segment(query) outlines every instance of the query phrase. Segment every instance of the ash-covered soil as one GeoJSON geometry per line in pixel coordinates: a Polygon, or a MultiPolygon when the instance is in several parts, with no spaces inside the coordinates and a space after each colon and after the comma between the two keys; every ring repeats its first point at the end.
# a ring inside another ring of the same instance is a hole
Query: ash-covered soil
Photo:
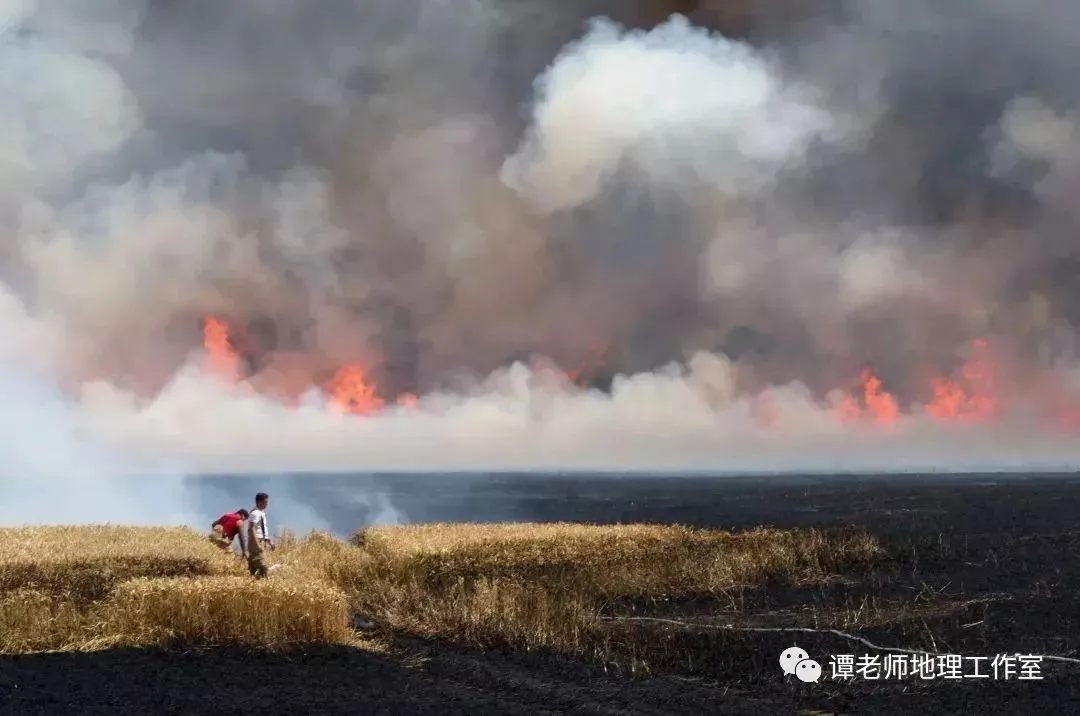
{"type": "Polygon", "coordinates": [[[111,651],[98,654],[55,654],[4,659],[0,685],[4,714],[210,714],[259,708],[269,713],[347,715],[374,713],[397,714],[450,714],[567,713],[598,714],[700,712],[711,710],[717,690],[669,680],[637,683],[591,677],[583,669],[540,670],[497,655],[459,653],[433,646],[420,646],[384,654],[357,648],[332,647],[280,653],[232,648],[191,651],[111,651]]]}
{"type": "Polygon", "coordinates": [[[333,647],[278,653],[234,647],[187,651],[117,650],[91,654],[51,654],[3,658],[0,674],[0,714],[84,714],[88,716],[128,714],[220,714],[223,710],[258,709],[271,713],[355,716],[359,714],[594,714],[598,716],[719,713],[730,714],[862,713],[873,714],[943,713],[956,714],[1075,713],[1080,705],[1076,674],[1060,672],[1048,680],[1028,683],[988,682],[888,688],[862,685],[848,688],[764,679],[756,682],[693,680],[670,676],[641,677],[605,675],[592,668],[551,658],[493,651],[485,653],[431,644],[416,644],[381,653],[358,648],[333,647]]]}
{"type": "Polygon", "coordinates": [[[425,713],[676,714],[719,713],[1016,714],[1080,712],[1080,664],[1044,662],[1040,681],[907,679],[832,681],[827,654],[885,654],[837,635],[741,630],[790,628],[835,629],[881,645],[982,657],[1019,652],[1080,657],[1080,477],[937,476],[901,478],[699,479],[549,480],[547,495],[539,481],[471,487],[514,505],[517,519],[568,519],[586,521],[668,521],[729,528],[769,525],[861,526],[879,536],[891,555],[881,564],[812,589],[780,584],[679,602],[612,603],[606,611],[614,640],[650,643],[653,674],[546,654],[475,650],[399,637],[383,648],[323,648],[276,652],[228,648],[180,651],[114,651],[92,654],[53,654],[0,658],[0,714],[218,713],[229,708],[260,708],[290,714],[425,713]],[[821,683],[806,684],[780,674],[778,654],[794,642],[826,666],[821,683]],[[671,619],[679,623],[622,621],[624,617],[671,619]]]}

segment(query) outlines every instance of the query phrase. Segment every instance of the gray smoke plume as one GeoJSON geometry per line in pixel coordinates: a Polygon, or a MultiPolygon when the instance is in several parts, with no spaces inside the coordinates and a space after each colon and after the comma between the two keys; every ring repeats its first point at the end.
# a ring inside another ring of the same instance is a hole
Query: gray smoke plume
{"type": "MultiPolygon", "coordinates": [[[[3,111],[0,115],[0,212],[11,229],[0,242],[0,278],[7,290],[3,322],[11,349],[29,357],[3,374],[18,383],[30,368],[43,387],[16,402],[56,436],[105,452],[81,478],[135,472],[518,467],[649,469],[954,466],[974,453],[984,465],[1075,462],[1075,450],[1043,422],[1073,391],[1073,335],[1078,316],[1075,188],[1078,177],[1073,3],[834,2],[815,15],[774,4],[652,3],[637,12],[612,1],[558,8],[530,0],[347,2],[315,7],[292,0],[50,2],[7,3],[0,14],[3,111]],[[973,339],[986,339],[994,354],[1004,415],[992,426],[943,433],[921,414],[936,376],[953,375],[973,339]],[[328,412],[322,389],[339,367],[362,363],[385,401],[409,391],[421,401],[372,418],[328,412]],[[869,365],[909,417],[892,426],[855,427],[839,422],[833,405],[869,365]],[[246,379],[232,386],[203,370],[202,327],[208,315],[227,321],[246,379]],[[603,390],[582,391],[562,375],[582,365],[603,390]],[[563,369],[535,367],[540,357],[563,369]]],[[[26,442],[8,469],[71,474],[26,442]]]]}

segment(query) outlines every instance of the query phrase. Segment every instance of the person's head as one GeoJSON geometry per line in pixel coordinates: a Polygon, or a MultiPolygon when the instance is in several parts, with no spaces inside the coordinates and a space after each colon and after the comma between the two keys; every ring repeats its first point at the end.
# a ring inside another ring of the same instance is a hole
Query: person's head
{"type": "Polygon", "coordinates": [[[268,494],[263,492],[258,492],[255,497],[255,504],[258,509],[262,510],[266,508],[269,502],[269,498],[268,494]]]}
{"type": "Polygon", "coordinates": [[[235,512],[242,520],[247,520],[249,516],[249,512],[245,509],[240,509],[235,512]]]}

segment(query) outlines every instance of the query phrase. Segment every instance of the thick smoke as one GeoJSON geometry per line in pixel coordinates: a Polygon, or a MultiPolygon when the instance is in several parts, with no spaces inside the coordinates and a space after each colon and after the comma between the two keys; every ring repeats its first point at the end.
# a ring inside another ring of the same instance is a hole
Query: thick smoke
{"type": "Polygon", "coordinates": [[[736,199],[768,190],[780,170],[804,160],[811,140],[835,131],[838,119],[781,80],[777,68],[747,45],[691,28],[688,21],[678,16],[650,32],[627,32],[607,21],[595,22],[584,39],[566,47],[537,84],[536,109],[528,142],[505,164],[505,180],[549,212],[576,208],[597,199],[621,164],[630,163],[652,183],[677,191],[699,187],[736,199]]]}
{"type": "Polygon", "coordinates": [[[690,20],[678,15],[651,29],[628,30],[625,4],[596,2],[572,12],[536,2],[403,0],[310,6],[293,0],[49,2],[5,3],[0,19],[3,111],[0,115],[0,210],[11,230],[0,243],[7,392],[5,473],[55,487],[7,489],[3,519],[52,519],[70,508],[89,521],[134,511],[162,518],[165,481],[142,481],[138,494],[114,481],[124,474],[313,470],[557,468],[702,470],[1010,467],[1077,462],[1066,436],[1046,426],[1047,396],[1067,397],[1073,385],[1078,170],[1073,3],[1046,0],[1024,10],[1006,3],[935,3],[839,2],[827,16],[785,15],[766,5],[736,21],[699,6],[690,20]],[[955,372],[973,339],[986,339],[995,354],[1003,415],[989,427],[943,429],[916,408],[930,399],[931,378],[955,372]],[[408,391],[421,400],[373,417],[335,415],[318,387],[349,362],[365,365],[385,400],[408,391]],[[869,365],[910,416],[888,426],[842,424],[833,406],[869,365]],[[234,386],[203,370],[202,320],[212,314],[233,327],[246,378],[234,386]],[[582,390],[539,359],[614,377],[609,390],[582,390]],[[69,508],[43,498],[75,494],[69,508]],[[734,36],[749,16],[749,40],[734,36]]]}

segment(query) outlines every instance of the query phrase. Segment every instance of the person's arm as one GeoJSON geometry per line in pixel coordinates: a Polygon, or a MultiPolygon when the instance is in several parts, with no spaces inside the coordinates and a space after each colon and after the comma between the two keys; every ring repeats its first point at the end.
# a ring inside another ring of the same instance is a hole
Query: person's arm
{"type": "Polygon", "coordinates": [[[215,527],[221,525],[221,517],[220,517],[211,523],[211,527],[212,531],[215,527]]]}
{"type": "Polygon", "coordinates": [[[270,551],[274,550],[275,546],[271,538],[267,523],[265,512],[260,515],[260,521],[261,531],[264,536],[264,541],[270,551]]]}

